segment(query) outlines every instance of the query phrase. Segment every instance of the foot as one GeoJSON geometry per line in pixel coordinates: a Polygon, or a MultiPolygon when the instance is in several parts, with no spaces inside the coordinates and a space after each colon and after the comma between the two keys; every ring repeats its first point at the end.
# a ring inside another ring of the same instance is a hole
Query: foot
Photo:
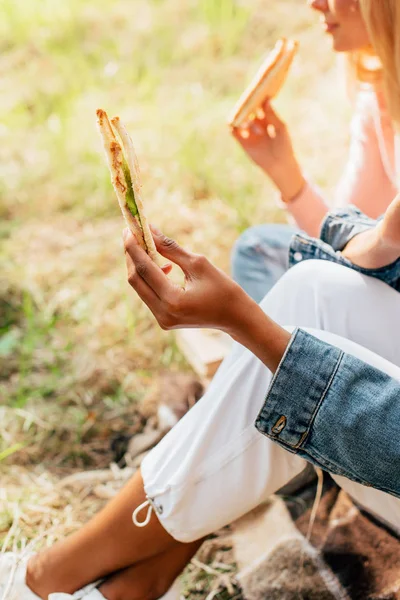
{"type": "MultiPolygon", "coordinates": [[[[0,597],[9,600],[41,600],[49,596],[45,596],[37,595],[26,582],[27,580],[27,564],[35,559],[35,555],[28,555],[24,557],[14,553],[8,553],[0,554],[0,597]]],[[[104,598],[96,588],[102,582],[96,582],[80,590],[73,595],[61,593],[50,594],[51,600],[63,600],[66,598],[74,598],[74,600],[104,600],[104,598]]]]}
{"type": "Polygon", "coordinates": [[[29,561],[27,573],[27,585],[41,598],[46,598],[56,590],[71,594],[91,582],[98,580],[173,547],[177,543],[163,527],[153,511],[148,525],[141,530],[132,523],[132,511],[146,500],[143,481],[140,470],[133,477],[111,501],[108,505],[80,529],[55,545],[39,553],[37,557],[29,561]]]}
{"type": "Polygon", "coordinates": [[[176,578],[199,547],[200,541],[192,544],[177,544],[175,551],[164,553],[125,569],[111,576],[104,582],[95,582],[76,592],[55,592],[53,587],[50,593],[41,591],[40,576],[43,569],[43,555],[33,555],[23,558],[13,553],[0,554],[0,597],[9,600],[65,600],[69,599],[80,600],[114,600],[124,598],[131,600],[157,599],[164,600],[180,600],[180,587],[176,578]],[[154,577],[154,572],[158,573],[158,577],[154,577]]]}
{"type": "Polygon", "coordinates": [[[33,592],[40,598],[47,600],[49,594],[60,591],[70,594],[74,593],[80,586],[75,584],[73,578],[68,572],[67,567],[65,570],[65,575],[62,575],[62,566],[53,560],[57,558],[57,554],[54,555],[53,549],[45,549],[29,559],[26,570],[26,583],[29,589],[33,592]]]}

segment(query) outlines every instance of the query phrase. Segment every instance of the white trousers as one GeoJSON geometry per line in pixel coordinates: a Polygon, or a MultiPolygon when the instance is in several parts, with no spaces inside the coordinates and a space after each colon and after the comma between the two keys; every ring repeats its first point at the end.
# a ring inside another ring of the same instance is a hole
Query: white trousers
{"type": "MultiPolygon", "coordinates": [[[[271,371],[249,351],[237,344],[221,366],[205,395],[144,460],[142,470],[145,488],[163,526],[177,540],[187,542],[198,539],[233,521],[252,509],[302,471],[305,465],[304,459],[288,452],[257,431],[254,422],[264,402],[271,379],[271,371]]],[[[306,261],[289,270],[260,304],[270,317],[289,330],[299,326],[308,330],[318,338],[336,346],[400,380],[400,337],[397,332],[400,321],[400,295],[386,284],[330,262],[306,261]]],[[[383,492],[351,481],[344,477],[334,476],[335,481],[364,507],[400,530],[400,500],[383,492]]]]}

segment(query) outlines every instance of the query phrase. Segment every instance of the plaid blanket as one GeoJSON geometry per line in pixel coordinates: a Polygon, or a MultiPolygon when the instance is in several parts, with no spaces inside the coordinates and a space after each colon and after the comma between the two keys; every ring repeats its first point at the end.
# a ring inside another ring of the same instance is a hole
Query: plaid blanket
{"type": "MultiPolygon", "coordinates": [[[[400,600],[400,539],[391,531],[360,510],[344,492],[334,485],[323,494],[309,540],[306,534],[310,520],[311,508],[296,518],[295,512],[289,510],[283,499],[275,496],[266,504],[260,507],[233,525],[233,543],[239,570],[238,577],[245,600],[400,600]]],[[[301,504],[302,498],[297,498],[296,502],[301,504]]]]}

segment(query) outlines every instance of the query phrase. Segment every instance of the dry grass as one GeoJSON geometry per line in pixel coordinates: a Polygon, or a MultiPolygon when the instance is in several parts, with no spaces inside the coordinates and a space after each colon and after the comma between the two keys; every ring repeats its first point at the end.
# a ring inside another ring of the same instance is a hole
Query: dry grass
{"type": "Polygon", "coordinates": [[[226,115],[259,59],[280,35],[297,36],[302,48],[289,81],[276,105],[290,125],[298,154],[307,173],[328,190],[336,180],[343,163],[349,113],[330,48],[302,0],[269,1],[197,0],[106,0],[100,4],[92,0],[55,1],[2,0],[0,24],[1,53],[0,198],[0,336],[0,466],[2,482],[0,510],[0,533],[5,547],[21,546],[38,537],[47,544],[85,521],[104,501],[88,481],[76,493],[59,481],[62,476],[84,469],[105,468],[112,458],[109,441],[116,435],[135,433],[143,424],[140,405],[163,370],[187,370],[171,335],[161,332],[144,306],[131,293],[126,283],[120,237],[122,223],[108,178],[95,125],[95,109],[101,106],[122,116],[133,135],[142,167],[146,204],[152,221],[184,244],[205,254],[222,268],[229,269],[229,250],[240,231],[253,223],[284,220],[284,215],[276,208],[270,183],[250,164],[230,138],[225,125],[226,115]]]}

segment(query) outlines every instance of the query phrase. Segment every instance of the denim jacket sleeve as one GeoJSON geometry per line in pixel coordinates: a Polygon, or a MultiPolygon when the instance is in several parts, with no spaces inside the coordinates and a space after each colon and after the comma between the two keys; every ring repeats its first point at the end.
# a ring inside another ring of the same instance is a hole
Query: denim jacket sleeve
{"type": "Polygon", "coordinates": [[[265,402],[255,423],[258,430],[291,452],[296,453],[323,469],[400,497],[400,381],[298,328],[294,333],[269,388],[265,402]],[[320,365],[317,371],[311,366],[316,364],[320,365]]]}
{"type": "Polygon", "coordinates": [[[320,239],[314,239],[302,233],[295,235],[292,239],[289,252],[289,268],[303,260],[312,259],[326,260],[340,264],[364,274],[381,280],[400,292],[400,259],[386,266],[375,269],[368,269],[357,266],[343,256],[341,251],[354,236],[376,226],[377,221],[370,219],[353,206],[349,206],[345,209],[341,209],[328,213],[322,224],[320,239]]]}

